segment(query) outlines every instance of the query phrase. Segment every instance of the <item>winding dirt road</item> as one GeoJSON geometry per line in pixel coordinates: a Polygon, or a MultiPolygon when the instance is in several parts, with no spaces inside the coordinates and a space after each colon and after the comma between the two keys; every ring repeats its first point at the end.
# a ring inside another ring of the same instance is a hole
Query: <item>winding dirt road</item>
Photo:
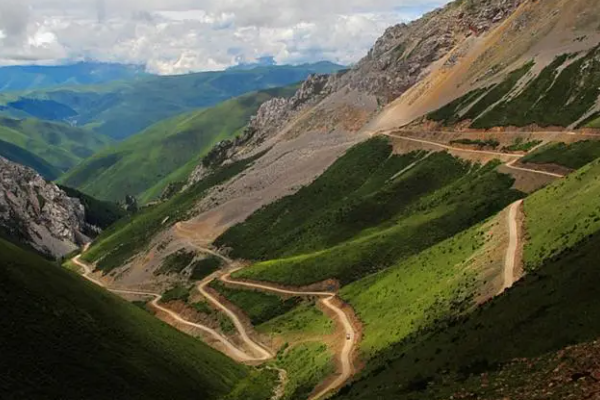
{"type": "MultiPolygon", "coordinates": [[[[342,350],[339,355],[339,360],[342,370],[338,377],[315,395],[311,396],[309,400],[317,399],[330,392],[340,388],[352,377],[355,371],[352,359],[352,354],[358,340],[358,336],[352,324],[350,317],[339,307],[333,302],[338,294],[331,292],[319,292],[284,289],[261,282],[237,281],[230,276],[243,268],[235,268],[219,277],[220,281],[233,285],[269,292],[287,295],[320,297],[322,304],[337,316],[344,330],[345,341],[342,350]]],[[[272,353],[250,339],[242,323],[237,316],[216,298],[205,290],[212,280],[208,280],[198,286],[201,293],[214,305],[225,312],[231,318],[242,337],[247,344],[254,343],[251,347],[266,360],[273,357],[272,353]]],[[[181,223],[177,223],[175,228],[181,236],[189,240],[189,244],[193,246],[197,251],[215,256],[221,259],[229,266],[233,265],[234,261],[219,253],[192,243],[194,232],[186,227],[181,223]]]]}
{"type": "MultiPolygon", "coordinates": [[[[192,327],[197,328],[210,335],[223,344],[228,354],[233,358],[242,362],[256,361],[257,359],[243,352],[230,342],[227,338],[211,328],[204,325],[192,322],[185,319],[175,312],[160,305],[160,301],[163,295],[155,293],[107,288],[103,283],[91,277],[92,269],[89,265],[81,260],[80,255],[72,259],[73,262],[84,270],[83,277],[95,284],[104,288],[113,293],[146,296],[155,298],[151,303],[151,306],[165,313],[179,323],[192,327]]],[[[211,281],[214,277],[209,277],[211,281]]]]}
{"type": "Polygon", "coordinates": [[[231,274],[241,270],[239,268],[223,275],[219,280],[232,285],[239,286],[287,295],[302,296],[310,296],[321,297],[321,303],[327,308],[334,312],[338,317],[339,321],[343,327],[346,340],[339,356],[342,369],[341,374],[333,381],[319,392],[309,398],[308,400],[317,399],[332,391],[340,388],[349,379],[354,375],[354,368],[352,360],[352,353],[358,338],[350,318],[342,309],[333,302],[338,294],[331,292],[323,292],[301,291],[283,289],[263,283],[254,282],[240,281],[231,278],[231,274]]]}
{"type": "MultiPolygon", "coordinates": [[[[315,400],[330,392],[340,388],[354,373],[352,358],[353,350],[357,343],[357,335],[350,319],[343,310],[334,303],[337,294],[330,292],[297,291],[283,289],[263,283],[256,283],[234,280],[230,275],[242,268],[238,268],[224,274],[221,270],[211,275],[198,284],[198,288],[201,294],[214,306],[225,313],[231,319],[244,343],[257,355],[250,355],[239,349],[224,336],[212,328],[186,320],[179,314],[161,305],[162,295],[156,293],[108,288],[100,281],[92,277],[93,270],[89,265],[81,260],[81,254],[72,259],[74,263],[83,269],[82,277],[114,293],[154,297],[151,306],[167,314],[178,323],[200,329],[221,343],[231,357],[240,362],[261,362],[274,358],[273,352],[253,340],[249,335],[244,325],[237,315],[208,291],[207,287],[213,280],[218,279],[228,284],[282,294],[298,296],[310,296],[321,297],[321,303],[337,316],[343,328],[346,339],[339,356],[342,369],[339,376],[315,395],[311,396],[309,400],[315,400]]],[[[200,252],[213,255],[222,259],[228,266],[232,265],[233,261],[214,251],[189,243],[200,252]]],[[[281,375],[286,376],[285,371],[278,369],[281,375]]],[[[84,247],[84,252],[88,249],[89,244],[84,247]]],[[[284,389],[278,389],[279,393],[284,389]]]]}

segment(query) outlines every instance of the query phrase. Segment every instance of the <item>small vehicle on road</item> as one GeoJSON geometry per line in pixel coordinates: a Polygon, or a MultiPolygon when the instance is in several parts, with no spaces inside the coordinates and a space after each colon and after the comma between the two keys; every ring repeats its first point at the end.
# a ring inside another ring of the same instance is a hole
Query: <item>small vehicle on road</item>
{"type": "Polygon", "coordinates": [[[346,338],[348,340],[352,339],[351,338],[351,337],[350,333],[347,333],[346,338]]]}

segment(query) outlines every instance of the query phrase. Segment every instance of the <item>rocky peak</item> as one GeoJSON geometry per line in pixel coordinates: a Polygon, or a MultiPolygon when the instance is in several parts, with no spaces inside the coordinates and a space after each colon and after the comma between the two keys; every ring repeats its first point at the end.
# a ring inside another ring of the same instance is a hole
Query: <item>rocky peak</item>
{"type": "Polygon", "coordinates": [[[85,224],[85,209],[79,200],[68,197],[60,188],[54,184],[46,181],[32,169],[10,162],[0,156],[0,230],[12,238],[31,246],[41,252],[55,257],[59,257],[73,250],[79,244],[87,239],[80,233],[85,224]]]}
{"type": "Polygon", "coordinates": [[[377,96],[384,105],[398,97],[420,80],[432,64],[443,57],[462,40],[470,36],[480,36],[492,27],[509,17],[524,0],[464,0],[451,3],[444,7],[428,13],[424,17],[409,24],[399,24],[388,28],[375,44],[366,57],[341,80],[342,84],[377,96]]]}

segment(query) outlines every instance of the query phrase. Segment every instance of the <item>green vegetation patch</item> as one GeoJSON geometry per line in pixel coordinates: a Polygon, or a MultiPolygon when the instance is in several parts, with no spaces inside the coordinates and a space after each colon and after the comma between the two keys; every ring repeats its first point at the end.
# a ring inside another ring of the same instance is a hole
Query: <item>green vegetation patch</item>
{"type": "Polygon", "coordinates": [[[232,248],[232,256],[249,259],[268,259],[322,249],[340,242],[355,235],[363,229],[386,219],[398,208],[402,207],[415,196],[410,196],[404,199],[397,195],[398,179],[386,185],[386,181],[418,159],[421,153],[402,156],[392,156],[392,147],[387,138],[379,137],[353,147],[310,185],[291,196],[286,197],[261,209],[241,224],[237,225],[218,238],[215,243],[219,246],[232,248]]]}
{"type": "MultiPolygon", "coordinates": [[[[600,269],[597,262],[597,250],[600,245],[600,234],[596,232],[546,261],[535,272],[526,276],[507,292],[463,317],[440,321],[430,329],[422,329],[372,360],[353,385],[344,389],[338,399],[401,398],[415,400],[448,399],[448,391],[460,389],[466,379],[493,374],[505,364],[517,359],[537,357],[560,350],[567,346],[596,340],[600,334],[600,308],[598,304],[597,283],[600,279],[600,269]]],[[[560,214],[558,210],[546,216],[550,221],[560,214]]],[[[530,374],[530,368],[522,373],[530,374]]]]}
{"type": "Polygon", "coordinates": [[[59,186],[69,197],[79,199],[85,207],[85,212],[86,222],[101,229],[105,229],[127,215],[127,212],[117,204],[98,200],[92,197],[71,188],[59,185],[59,186]]]}
{"type": "Polygon", "coordinates": [[[576,128],[578,129],[583,128],[589,128],[596,129],[600,128],[600,112],[594,112],[588,117],[584,119],[578,124],[576,128]]]}
{"type": "Polygon", "coordinates": [[[191,308],[192,306],[197,312],[202,313],[207,315],[211,315],[215,313],[215,312],[208,304],[208,303],[201,301],[203,302],[198,302],[191,304],[191,308]]]}
{"type": "MultiPolygon", "coordinates": [[[[394,193],[392,210],[400,210],[372,228],[365,229],[353,238],[335,246],[315,252],[261,262],[234,274],[235,278],[240,278],[296,285],[304,285],[332,278],[339,279],[344,285],[393,265],[398,261],[414,255],[466,229],[496,213],[523,195],[511,188],[514,182],[512,177],[496,172],[497,163],[491,163],[485,166],[473,165],[459,160],[445,153],[436,153],[415,165],[411,170],[396,178],[398,191],[394,193]]],[[[365,207],[353,215],[372,221],[370,213],[375,207],[365,207]]],[[[262,239],[268,243],[272,238],[265,229],[262,239]]],[[[375,211],[377,215],[382,215],[382,211],[375,211]]]]}
{"type": "Polygon", "coordinates": [[[501,151],[518,152],[528,152],[543,142],[539,140],[526,140],[521,137],[517,137],[514,141],[512,145],[503,147],[501,151]]]}
{"type": "Polygon", "coordinates": [[[471,267],[473,254],[485,244],[485,232],[478,226],[445,241],[380,273],[370,276],[345,287],[340,291],[340,296],[352,306],[364,326],[363,337],[360,346],[361,352],[366,359],[372,358],[391,345],[398,342],[424,327],[428,327],[451,315],[458,315],[472,307],[472,296],[475,290],[477,273],[471,267]]]}
{"type": "Polygon", "coordinates": [[[249,375],[249,369],[235,362],[201,342],[178,331],[157,319],[150,314],[70,272],[0,240],[0,302],[5,307],[0,328],[0,368],[3,372],[0,381],[0,396],[4,399],[27,399],[104,400],[109,398],[162,400],[167,399],[187,400],[192,398],[219,399],[232,391],[235,386],[249,375]]]}
{"type": "Polygon", "coordinates": [[[237,331],[235,326],[233,322],[229,316],[224,313],[220,312],[218,315],[218,319],[219,325],[222,331],[226,334],[232,334],[236,332],[237,331]]]}
{"type": "Polygon", "coordinates": [[[427,118],[434,121],[443,123],[446,126],[450,126],[460,122],[460,117],[459,113],[482,96],[485,93],[491,88],[487,87],[471,91],[465,95],[458,98],[439,109],[427,115],[427,118]]]}
{"type": "Polygon", "coordinates": [[[325,344],[317,342],[303,343],[288,349],[283,350],[277,357],[275,364],[279,367],[287,371],[288,379],[285,388],[284,400],[298,400],[308,398],[313,389],[329,375],[335,371],[335,365],[333,359],[333,353],[329,350],[325,344]]]}
{"type": "Polygon", "coordinates": [[[275,387],[278,383],[279,378],[276,370],[265,368],[264,368],[251,371],[249,375],[238,383],[232,392],[226,395],[222,400],[268,400],[272,399],[275,387]]]}
{"type": "Polygon", "coordinates": [[[450,144],[459,144],[464,145],[475,146],[480,149],[487,148],[491,148],[496,149],[500,144],[498,141],[493,139],[483,140],[476,139],[476,140],[464,138],[450,141],[450,144]]]}
{"type": "Polygon", "coordinates": [[[490,128],[496,126],[514,125],[519,127],[534,124],[544,127],[551,126],[567,126],[581,119],[595,104],[600,93],[600,47],[599,46],[563,68],[564,63],[573,55],[563,55],[558,57],[547,67],[515,97],[502,103],[482,116],[473,124],[473,128],[490,128]]]}
{"type": "Polygon", "coordinates": [[[582,141],[569,144],[561,143],[553,143],[542,147],[536,151],[524,157],[520,162],[539,164],[555,164],[572,169],[578,169],[595,160],[600,158],[600,141],[582,141]]]}
{"type": "Polygon", "coordinates": [[[197,281],[202,280],[218,270],[223,264],[223,260],[216,256],[211,255],[203,259],[197,261],[193,263],[192,268],[192,273],[190,279],[197,281]]]}
{"type": "Polygon", "coordinates": [[[159,275],[178,274],[182,272],[185,268],[189,266],[196,256],[195,253],[184,250],[180,250],[175,253],[171,254],[165,258],[160,268],[155,271],[155,275],[159,275]]]}
{"type": "Polygon", "coordinates": [[[121,220],[102,233],[89,250],[83,257],[87,261],[92,263],[97,262],[97,268],[107,273],[123,265],[132,257],[145,249],[157,233],[164,229],[168,229],[177,222],[186,219],[196,203],[204,196],[210,188],[223,183],[240,173],[245,169],[255,160],[265,153],[261,153],[253,157],[226,166],[216,171],[186,191],[177,195],[168,201],[154,206],[143,209],[131,216],[121,220]]]}
{"type": "MultiPolygon", "coordinates": [[[[566,54],[556,57],[554,61],[542,70],[539,75],[532,79],[516,92],[517,84],[531,69],[535,65],[531,62],[510,73],[504,81],[494,87],[470,107],[467,112],[459,117],[459,111],[472,99],[479,95],[479,91],[471,92],[429,115],[429,118],[449,125],[466,120],[473,120],[471,127],[477,129],[487,129],[499,126],[512,126],[523,127],[534,123],[542,127],[555,126],[566,127],[581,120],[596,103],[600,92],[600,45],[585,54],[566,54]]],[[[592,116],[579,123],[579,126],[595,127],[597,119],[592,116]]]]}
{"type": "Polygon", "coordinates": [[[286,313],[298,305],[301,299],[297,297],[290,298],[285,300],[276,295],[251,290],[235,289],[226,286],[220,282],[215,280],[209,286],[215,290],[240,309],[249,317],[253,325],[257,325],[261,324],[286,313]]]}
{"type": "Polygon", "coordinates": [[[166,291],[162,296],[161,302],[166,303],[173,301],[182,301],[187,303],[190,297],[191,287],[180,284],[166,291]]]}
{"type": "Polygon", "coordinates": [[[525,201],[527,240],[524,250],[525,267],[529,270],[538,270],[545,260],[562,253],[587,237],[600,229],[600,204],[596,201],[600,195],[600,161],[597,160],[565,178],[555,182],[545,190],[535,193],[525,201]]]}
{"type": "MultiPolygon", "coordinates": [[[[509,93],[514,89],[517,84],[533,67],[534,63],[530,62],[518,69],[509,73],[505,80],[495,86],[490,90],[479,100],[462,116],[461,120],[473,120],[480,116],[481,114],[504,98],[509,93]]],[[[479,122],[475,121],[472,126],[475,127],[479,127],[479,122]]]]}
{"type": "Polygon", "coordinates": [[[301,335],[308,336],[321,336],[333,333],[334,327],[332,320],[325,315],[316,307],[314,302],[304,302],[288,312],[256,327],[259,332],[271,335],[280,335],[284,337],[301,335]]]}

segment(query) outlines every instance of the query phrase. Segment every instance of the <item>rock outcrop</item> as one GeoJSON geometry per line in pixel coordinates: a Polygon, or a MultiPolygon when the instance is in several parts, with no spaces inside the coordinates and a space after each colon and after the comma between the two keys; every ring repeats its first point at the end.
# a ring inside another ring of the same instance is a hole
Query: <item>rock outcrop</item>
{"type": "Polygon", "coordinates": [[[53,183],[48,182],[32,169],[10,162],[0,156],[0,230],[11,239],[16,240],[32,247],[40,252],[53,257],[60,257],[76,248],[75,247],[88,239],[81,233],[85,224],[85,210],[80,201],[69,197],[53,183]]]}

